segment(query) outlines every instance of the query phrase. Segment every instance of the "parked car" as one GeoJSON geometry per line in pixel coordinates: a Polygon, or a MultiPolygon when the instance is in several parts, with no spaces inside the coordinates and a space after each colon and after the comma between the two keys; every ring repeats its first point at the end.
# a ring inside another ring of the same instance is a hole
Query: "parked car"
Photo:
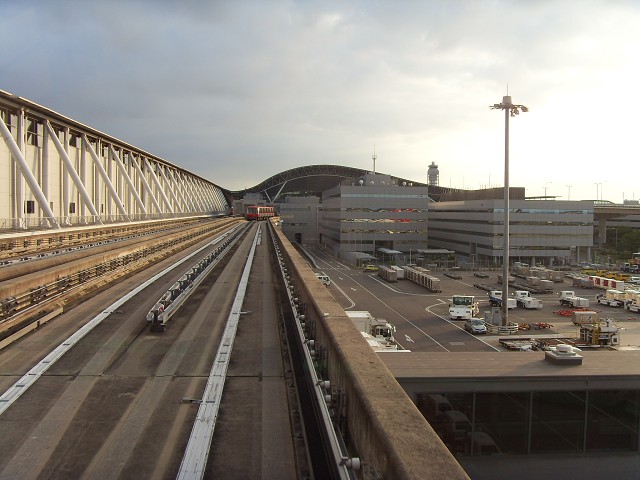
{"type": "Polygon", "coordinates": [[[464,329],[473,334],[482,334],[487,333],[487,329],[485,324],[483,320],[476,318],[472,318],[465,321],[464,329]]]}
{"type": "Polygon", "coordinates": [[[364,265],[363,266],[363,270],[368,271],[377,271],[378,269],[379,268],[375,265],[371,264],[366,264],[364,265]]]}

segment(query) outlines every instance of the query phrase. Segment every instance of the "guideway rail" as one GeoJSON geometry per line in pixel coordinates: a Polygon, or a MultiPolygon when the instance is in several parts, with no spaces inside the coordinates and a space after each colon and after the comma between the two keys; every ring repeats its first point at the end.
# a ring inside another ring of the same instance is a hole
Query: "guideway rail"
{"type": "Polygon", "coordinates": [[[244,300],[255,253],[256,247],[261,242],[262,228],[259,225],[252,245],[225,328],[216,356],[212,365],[208,379],[180,467],[177,477],[180,480],[189,480],[202,479],[205,473],[207,461],[215,427],[232,349],[244,300]]]}
{"type": "Polygon", "coordinates": [[[248,228],[250,224],[243,224],[242,228],[235,227],[216,239],[214,243],[222,243],[216,250],[208,255],[194,266],[173,285],[170,288],[154,306],[147,315],[147,320],[151,325],[151,331],[165,331],[166,325],[170,318],[175,314],[201,283],[248,228]]]}

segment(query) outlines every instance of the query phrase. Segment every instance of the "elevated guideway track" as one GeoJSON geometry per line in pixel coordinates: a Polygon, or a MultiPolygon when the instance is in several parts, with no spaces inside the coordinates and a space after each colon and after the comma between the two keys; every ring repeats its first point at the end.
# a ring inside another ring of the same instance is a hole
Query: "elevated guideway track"
{"type": "MultiPolygon", "coordinates": [[[[21,340],[17,349],[9,348],[0,353],[0,391],[9,391],[9,382],[20,385],[30,359],[42,358],[53,341],[68,343],[64,334],[78,328],[89,310],[102,310],[102,320],[38,376],[38,380],[0,415],[0,428],[4,433],[0,441],[0,478],[30,478],[61,475],[91,478],[169,478],[176,475],[196,413],[197,404],[182,401],[186,398],[201,398],[211,364],[222,335],[252,238],[247,238],[235,247],[226,264],[217,266],[173,319],[165,333],[150,333],[144,317],[153,303],[192,263],[208,253],[204,248],[182,265],[161,276],[159,272],[176,261],[161,261],[146,274],[139,273],[115,285],[61,316],[48,326],[21,340]],[[114,294],[125,296],[138,279],[156,276],[155,281],[139,288],[120,304],[113,304],[114,294]]],[[[206,470],[243,471],[243,478],[301,478],[296,469],[305,457],[293,453],[293,430],[287,426],[290,418],[276,315],[260,299],[263,274],[271,279],[271,271],[260,268],[249,281],[247,309],[247,325],[239,331],[242,343],[251,345],[250,350],[240,347],[230,371],[232,378],[222,408],[229,416],[215,433],[214,445],[234,445],[238,422],[248,422],[243,431],[253,435],[265,428],[257,445],[241,436],[241,457],[234,461],[233,455],[218,455],[215,446],[206,470]],[[255,394],[262,399],[264,420],[244,399],[255,394]],[[239,415],[233,412],[237,408],[250,409],[239,415]],[[291,437],[279,434],[291,430],[291,437]],[[253,459],[249,464],[244,460],[246,455],[253,459]]],[[[269,257],[263,246],[259,248],[260,263],[269,257]]],[[[195,253],[195,247],[190,247],[183,254],[195,253]]]]}
{"type": "Polygon", "coordinates": [[[102,244],[86,249],[35,260],[27,264],[13,265],[0,270],[0,339],[4,339],[27,327],[31,328],[43,315],[61,308],[89,291],[103,286],[109,282],[142,268],[152,262],[183,249],[187,246],[238,223],[239,219],[222,219],[201,223],[171,232],[161,231],[149,236],[136,236],[125,241],[102,244]]]}

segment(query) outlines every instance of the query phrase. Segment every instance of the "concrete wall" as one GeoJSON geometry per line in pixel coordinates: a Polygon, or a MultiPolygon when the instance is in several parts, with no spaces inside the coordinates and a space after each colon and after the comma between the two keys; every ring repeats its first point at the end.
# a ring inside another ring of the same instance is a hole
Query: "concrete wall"
{"type": "Polygon", "coordinates": [[[467,479],[467,475],[397,382],[376,353],[372,350],[331,294],[317,279],[307,263],[290,244],[282,232],[272,228],[285,256],[298,294],[305,305],[306,324],[313,323],[315,332],[316,350],[322,347],[326,348],[327,360],[327,375],[335,392],[344,392],[346,403],[343,413],[346,418],[345,441],[350,450],[384,479],[467,479]]]}

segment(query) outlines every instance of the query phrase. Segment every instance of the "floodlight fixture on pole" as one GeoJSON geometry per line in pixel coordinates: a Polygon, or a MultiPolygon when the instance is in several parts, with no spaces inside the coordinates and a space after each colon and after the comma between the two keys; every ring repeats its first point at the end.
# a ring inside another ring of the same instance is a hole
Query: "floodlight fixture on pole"
{"type": "Polygon", "coordinates": [[[504,179],[504,202],[503,261],[501,314],[502,318],[501,322],[503,326],[508,326],[508,296],[509,262],[509,250],[510,246],[509,239],[509,143],[509,117],[513,117],[520,114],[520,112],[528,112],[528,108],[523,105],[512,104],[511,96],[503,96],[502,103],[490,106],[491,109],[505,110],[505,156],[504,179]]]}

